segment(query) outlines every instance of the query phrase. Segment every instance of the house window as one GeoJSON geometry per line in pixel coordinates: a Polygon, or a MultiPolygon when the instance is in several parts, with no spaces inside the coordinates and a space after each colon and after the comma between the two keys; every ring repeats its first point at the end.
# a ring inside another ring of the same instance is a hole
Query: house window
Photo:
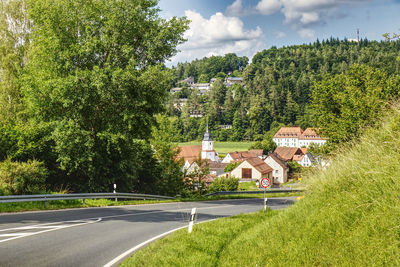
{"type": "Polygon", "coordinates": [[[242,168],[242,178],[247,179],[245,178],[251,179],[252,177],[252,169],[250,168],[242,168]]]}

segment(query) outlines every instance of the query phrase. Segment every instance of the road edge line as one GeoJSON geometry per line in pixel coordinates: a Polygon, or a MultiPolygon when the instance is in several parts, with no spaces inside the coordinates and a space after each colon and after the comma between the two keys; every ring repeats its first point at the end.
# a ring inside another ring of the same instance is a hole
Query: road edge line
{"type": "MultiPolygon", "coordinates": [[[[179,227],[168,231],[149,239],[124,252],[109,262],[102,266],[105,267],[111,267],[118,263],[123,259],[127,257],[132,254],[132,253],[149,244],[161,238],[181,229],[187,228],[188,226],[189,225],[184,225],[186,226],[179,227]]],[[[196,223],[197,224],[208,222],[212,221],[217,219],[211,219],[209,220],[208,220],[196,223]]]]}

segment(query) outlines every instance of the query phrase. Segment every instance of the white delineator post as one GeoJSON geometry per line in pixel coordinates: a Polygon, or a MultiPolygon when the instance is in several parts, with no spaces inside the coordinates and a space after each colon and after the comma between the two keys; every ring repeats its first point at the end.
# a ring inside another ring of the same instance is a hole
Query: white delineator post
{"type": "Polygon", "coordinates": [[[193,228],[194,223],[196,218],[196,208],[192,208],[189,222],[188,233],[191,233],[193,228]]]}
{"type": "MultiPolygon", "coordinates": [[[[116,194],[116,190],[117,186],[118,185],[114,184],[113,185],[114,188],[113,193],[116,194]]],[[[117,202],[117,198],[115,198],[116,203],[117,202]]]]}

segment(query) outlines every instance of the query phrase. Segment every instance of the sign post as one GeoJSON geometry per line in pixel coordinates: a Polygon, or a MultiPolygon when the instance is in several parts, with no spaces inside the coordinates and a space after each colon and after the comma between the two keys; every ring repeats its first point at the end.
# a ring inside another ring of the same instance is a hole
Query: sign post
{"type": "Polygon", "coordinates": [[[271,184],[270,180],[267,178],[263,178],[261,181],[261,185],[264,189],[264,213],[266,210],[267,205],[266,190],[271,184]]]}

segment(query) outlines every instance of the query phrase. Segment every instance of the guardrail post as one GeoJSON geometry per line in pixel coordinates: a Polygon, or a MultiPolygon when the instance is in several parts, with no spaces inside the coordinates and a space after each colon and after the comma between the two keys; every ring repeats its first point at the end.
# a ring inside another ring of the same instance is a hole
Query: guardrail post
{"type": "Polygon", "coordinates": [[[43,202],[45,209],[46,207],[46,202],[47,204],[46,199],[46,197],[44,197],[45,200],[43,202]]]}
{"type": "Polygon", "coordinates": [[[196,208],[192,208],[190,217],[189,224],[188,233],[191,233],[193,228],[194,223],[196,219],[196,208]]]}
{"type": "Polygon", "coordinates": [[[85,198],[81,199],[83,200],[83,205],[85,205],[85,198]]]}

